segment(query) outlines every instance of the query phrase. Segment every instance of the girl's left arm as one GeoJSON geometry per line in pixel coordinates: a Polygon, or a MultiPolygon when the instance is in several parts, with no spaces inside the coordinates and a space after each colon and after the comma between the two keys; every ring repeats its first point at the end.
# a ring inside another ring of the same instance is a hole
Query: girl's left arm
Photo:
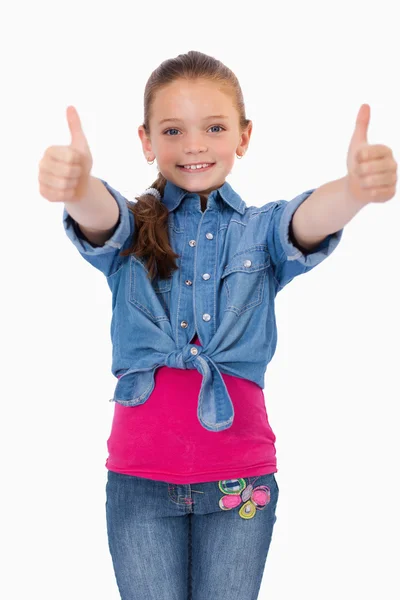
{"type": "Polygon", "coordinates": [[[323,185],[313,192],[299,207],[294,214],[291,223],[291,231],[294,243],[307,250],[312,250],[320,244],[327,236],[340,230],[366,205],[373,202],[385,202],[391,199],[396,194],[397,174],[397,164],[389,147],[381,144],[369,145],[367,139],[367,133],[370,117],[370,108],[368,104],[363,104],[359,110],[354,133],[351,140],[347,158],[347,166],[348,172],[346,176],[323,185]]]}

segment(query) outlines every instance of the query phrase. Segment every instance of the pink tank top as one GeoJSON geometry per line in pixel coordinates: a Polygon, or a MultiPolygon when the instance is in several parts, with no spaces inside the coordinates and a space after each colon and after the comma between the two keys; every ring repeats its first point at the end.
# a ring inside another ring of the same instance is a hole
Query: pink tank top
{"type": "MultiPolygon", "coordinates": [[[[110,435],[107,441],[108,456],[105,466],[112,471],[170,483],[183,484],[208,482],[254,476],[277,472],[276,463],[275,436],[269,424],[265,406],[263,390],[252,381],[221,373],[233,403],[235,415],[233,423],[229,429],[217,432],[209,431],[202,427],[197,417],[197,405],[202,376],[197,370],[185,370],[162,366],[155,371],[155,385],[152,393],[144,404],[134,407],[125,407],[115,402],[114,415],[110,435]]],[[[196,334],[191,343],[201,345],[196,334]]]]}

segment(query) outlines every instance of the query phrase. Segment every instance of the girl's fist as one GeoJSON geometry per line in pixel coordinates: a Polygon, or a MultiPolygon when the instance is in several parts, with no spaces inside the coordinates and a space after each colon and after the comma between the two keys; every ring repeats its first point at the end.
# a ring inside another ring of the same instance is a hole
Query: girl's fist
{"type": "Polygon", "coordinates": [[[39,176],[40,194],[51,202],[62,202],[78,200],[85,196],[88,187],[93,161],[87,140],[83,132],[79,116],[74,106],[68,106],[67,111],[67,119],[72,141],[69,146],[49,146],[39,164],[39,176]]]}
{"type": "Polygon", "coordinates": [[[358,112],[355,129],[352,136],[347,156],[348,182],[348,187],[351,197],[364,204],[372,202],[386,202],[395,196],[397,181],[397,163],[393,156],[392,150],[388,146],[380,144],[369,145],[367,136],[371,110],[369,104],[363,104],[358,112]]]}

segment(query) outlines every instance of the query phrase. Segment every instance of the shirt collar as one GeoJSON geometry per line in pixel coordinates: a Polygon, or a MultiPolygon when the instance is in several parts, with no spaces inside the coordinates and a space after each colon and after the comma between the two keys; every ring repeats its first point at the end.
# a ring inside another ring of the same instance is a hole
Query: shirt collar
{"type": "MultiPolygon", "coordinates": [[[[242,215],[245,213],[246,207],[245,203],[237,193],[233,189],[228,182],[225,181],[217,190],[212,191],[209,195],[209,197],[217,198],[217,195],[228,205],[242,215]]],[[[170,213],[178,207],[186,195],[196,195],[181,188],[172,183],[171,181],[167,180],[162,201],[170,213]]]]}

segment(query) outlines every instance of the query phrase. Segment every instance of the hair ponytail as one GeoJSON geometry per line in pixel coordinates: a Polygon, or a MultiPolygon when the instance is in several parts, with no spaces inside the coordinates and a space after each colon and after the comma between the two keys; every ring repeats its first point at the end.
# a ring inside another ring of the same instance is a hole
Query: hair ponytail
{"type": "MultiPolygon", "coordinates": [[[[149,272],[149,278],[153,279],[157,274],[163,279],[169,277],[174,270],[178,269],[175,259],[180,256],[173,251],[169,241],[168,226],[168,217],[169,211],[165,205],[151,194],[144,194],[136,198],[137,202],[133,205],[128,205],[129,210],[133,213],[135,221],[135,231],[132,245],[127,249],[119,254],[122,256],[127,256],[134,253],[137,258],[143,257],[147,258],[146,266],[149,272]]],[[[157,189],[162,197],[167,180],[160,172],[157,179],[150,187],[157,189]]]]}

